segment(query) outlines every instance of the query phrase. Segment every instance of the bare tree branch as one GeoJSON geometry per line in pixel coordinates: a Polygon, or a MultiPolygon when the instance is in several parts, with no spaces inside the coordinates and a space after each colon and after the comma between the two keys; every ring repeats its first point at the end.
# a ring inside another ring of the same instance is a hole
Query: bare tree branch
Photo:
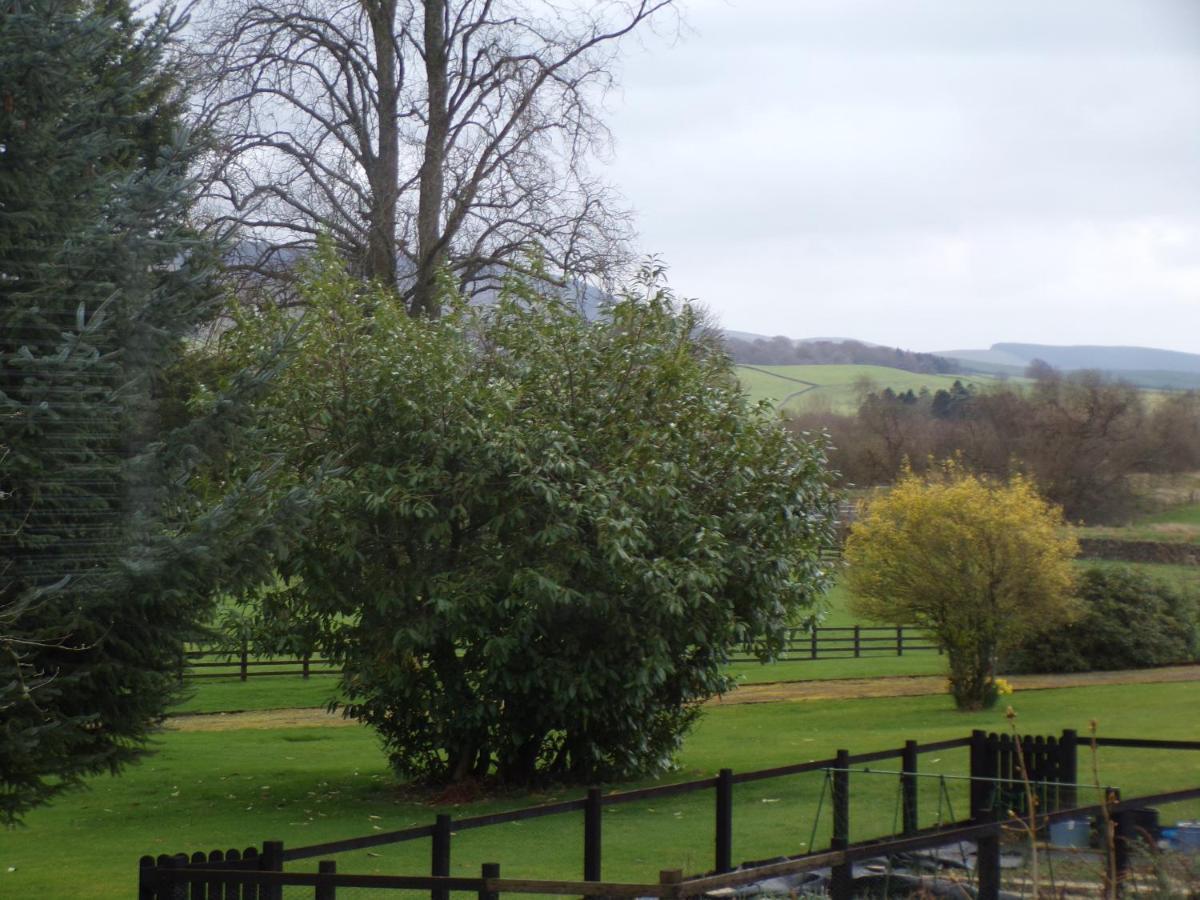
{"type": "Polygon", "coordinates": [[[628,261],[629,217],[611,190],[589,172],[589,162],[610,145],[600,106],[613,81],[621,40],[669,11],[674,0],[231,0],[210,0],[203,6],[202,36],[194,61],[202,87],[196,103],[199,121],[226,139],[206,162],[207,208],[212,220],[243,225],[253,249],[238,265],[258,273],[279,272],[282,263],[314,246],[316,233],[328,232],[361,275],[397,286],[414,314],[437,315],[436,272],[447,266],[470,292],[536,253],[563,275],[584,279],[609,276],[628,261]]]}

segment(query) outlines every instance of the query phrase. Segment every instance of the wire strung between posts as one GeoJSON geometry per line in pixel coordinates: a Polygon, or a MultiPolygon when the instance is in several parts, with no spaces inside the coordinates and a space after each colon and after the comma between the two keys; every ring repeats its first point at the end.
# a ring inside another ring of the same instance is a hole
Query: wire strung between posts
{"type": "Polygon", "coordinates": [[[831,789],[831,775],[828,769],[826,771],[821,792],[819,796],[817,809],[814,817],[810,840],[808,845],[810,852],[815,852],[815,845],[817,830],[819,824],[825,796],[827,789],[831,789]]]}
{"type": "MultiPolygon", "coordinates": [[[[874,769],[869,767],[847,768],[828,767],[823,770],[829,773],[838,772],[881,775],[898,775],[919,778],[934,778],[940,781],[955,780],[991,783],[1023,785],[1027,783],[1026,779],[934,773],[908,772],[897,770],[874,769]]],[[[1047,780],[1043,781],[1027,781],[1032,785],[1041,785],[1057,787],[1070,787],[1095,789],[1097,785],[1089,783],[1076,783],[1047,780]]],[[[1110,786],[1103,789],[1109,791],[1115,790],[1110,786]]]]}

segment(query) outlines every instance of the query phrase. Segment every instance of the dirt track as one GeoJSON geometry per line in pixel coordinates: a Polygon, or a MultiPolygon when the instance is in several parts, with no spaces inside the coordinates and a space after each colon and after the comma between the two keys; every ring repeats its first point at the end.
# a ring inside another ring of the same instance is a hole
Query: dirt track
{"type": "MultiPolygon", "coordinates": [[[[945,676],[899,676],[894,677],[770,683],[745,685],[728,694],[709,701],[713,705],[913,696],[945,693],[945,676]]],[[[230,713],[176,716],[168,719],[165,728],[176,731],[212,731],[322,726],[355,727],[357,723],[319,709],[283,709],[230,713]]],[[[1200,682],[1200,665],[1142,670],[1054,675],[1012,676],[1008,679],[1018,691],[1114,684],[1200,682]]]]}

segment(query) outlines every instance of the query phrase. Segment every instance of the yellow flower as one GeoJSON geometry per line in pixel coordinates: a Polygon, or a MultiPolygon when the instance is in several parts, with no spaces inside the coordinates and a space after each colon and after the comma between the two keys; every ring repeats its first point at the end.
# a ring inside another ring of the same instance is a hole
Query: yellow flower
{"type": "Polygon", "coordinates": [[[1002,678],[995,678],[994,683],[997,694],[1002,696],[1014,693],[1014,687],[1010,682],[1002,678]]]}

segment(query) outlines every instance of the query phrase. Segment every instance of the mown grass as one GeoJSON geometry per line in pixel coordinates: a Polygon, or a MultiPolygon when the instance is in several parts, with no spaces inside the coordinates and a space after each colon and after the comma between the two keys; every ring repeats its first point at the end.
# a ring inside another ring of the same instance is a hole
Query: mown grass
{"type": "MultiPolygon", "coordinates": [[[[88,792],[67,796],[28,817],[27,827],[0,836],[0,896],[132,897],[139,854],[247,845],[274,838],[294,846],[428,823],[439,810],[461,816],[578,795],[578,789],[521,793],[453,803],[397,790],[373,734],[360,727],[163,734],[156,755],[118,777],[95,777],[88,792]]],[[[708,776],[724,765],[742,771],[829,756],[840,746],[855,752],[900,746],[906,738],[928,741],[965,735],[973,728],[1004,729],[1002,713],[955,713],[945,696],[826,703],[802,702],[725,707],[708,710],[684,745],[677,770],[661,782],[708,776]]],[[[1017,693],[1012,699],[1023,731],[1054,734],[1066,726],[1086,731],[1089,718],[1099,718],[1102,733],[1114,736],[1196,738],[1195,717],[1179,714],[1200,705],[1200,684],[1111,686],[1017,693]]],[[[605,813],[604,877],[653,880],[660,868],[706,869],[712,864],[712,795],[705,792],[656,802],[609,808],[605,813]]],[[[454,872],[475,874],[483,861],[499,861],[508,876],[578,877],[581,866],[581,817],[573,814],[463,833],[454,839],[454,872]]],[[[758,858],[807,848],[824,783],[820,774],[739,785],[735,797],[735,858],[758,858]]],[[[1102,778],[1130,795],[1200,783],[1200,754],[1104,751],[1101,757],[1102,778]]],[[[895,776],[855,774],[852,819],[857,837],[888,830],[895,819],[897,788],[895,776]]],[[[338,857],[340,871],[423,872],[429,863],[427,840],[338,857]]],[[[922,782],[922,819],[926,823],[964,813],[967,798],[961,782],[922,782]]],[[[922,772],[965,773],[964,750],[923,757],[922,772]]],[[[827,796],[814,843],[826,844],[829,830],[827,796]]],[[[1200,813],[1189,807],[1176,810],[1179,816],[1200,813]]]]}
{"type": "Polygon", "coordinates": [[[1147,541],[1200,544],[1200,503],[1194,502],[1200,480],[1195,473],[1161,478],[1159,483],[1144,477],[1140,486],[1142,492],[1164,507],[1136,518],[1128,524],[1117,526],[1092,526],[1079,528],[1077,533],[1081,537],[1131,541],[1147,541]]]}
{"type": "Polygon", "coordinates": [[[915,373],[883,366],[861,365],[777,365],[773,366],[737,366],[738,378],[753,401],[767,400],[783,409],[799,411],[817,406],[841,413],[851,413],[859,406],[859,384],[869,380],[879,390],[890,388],[898,393],[912,389],[917,394],[924,388],[934,392],[940,388],[949,389],[957,379],[964,384],[989,385],[997,383],[996,377],[974,373],[967,375],[940,375],[915,373]]]}
{"type": "Polygon", "coordinates": [[[1170,586],[1178,592],[1200,596],[1200,566],[1140,563],[1128,563],[1119,561],[1086,559],[1081,561],[1081,565],[1109,568],[1130,567],[1170,586]]]}

